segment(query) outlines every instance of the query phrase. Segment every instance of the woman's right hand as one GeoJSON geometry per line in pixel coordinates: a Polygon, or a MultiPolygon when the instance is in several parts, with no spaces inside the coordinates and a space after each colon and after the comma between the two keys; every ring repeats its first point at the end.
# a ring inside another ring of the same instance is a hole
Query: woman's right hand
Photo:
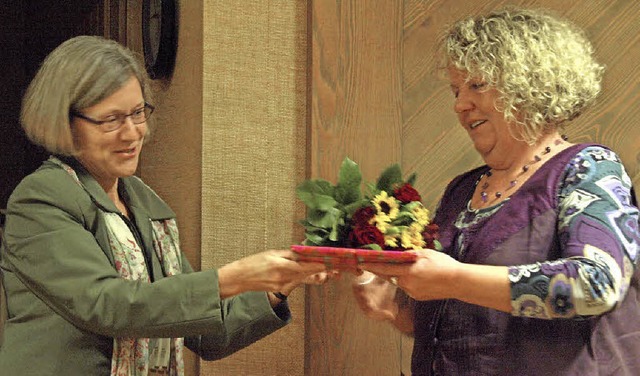
{"type": "Polygon", "coordinates": [[[399,311],[399,306],[395,299],[397,287],[384,279],[377,276],[370,272],[364,271],[360,276],[354,277],[354,281],[352,285],[353,293],[358,305],[367,317],[380,321],[395,321],[399,311]]]}
{"type": "Polygon", "coordinates": [[[289,250],[270,250],[248,256],[223,266],[218,271],[219,279],[220,297],[224,299],[247,291],[282,291],[302,283],[314,274],[326,271],[326,266],[320,263],[304,262],[298,262],[296,253],[289,250]]]}

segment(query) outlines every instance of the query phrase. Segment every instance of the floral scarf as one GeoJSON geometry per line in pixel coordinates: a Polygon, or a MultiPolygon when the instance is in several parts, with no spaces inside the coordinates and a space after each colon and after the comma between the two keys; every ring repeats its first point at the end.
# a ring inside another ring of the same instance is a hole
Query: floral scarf
{"type": "MultiPolygon", "coordinates": [[[[145,376],[149,374],[184,376],[184,365],[183,358],[184,338],[165,339],[133,338],[114,338],[111,371],[111,376],[145,376]],[[153,364],[165,364],[169,367],[156,368],[153,364]],[[158,360],[163,357],[166,361],[158,360]]],[[[115,262],[115,267],[121,278],[128,280],[138,280],[146,282],[151,282],[145,262],[143,252],[130,229],[119,214],[102,210],[102,214],[106,223],[110,246],[115,262]]],[[[153,237],[153,248],[167,276],[180,274],[182,270],[178,231],[175,219],[151,221],[153,237]]],[[[69,173],[76,182],[86,190],[73,168],[53,156],[50,161],[56,163],[69,173]]]]}

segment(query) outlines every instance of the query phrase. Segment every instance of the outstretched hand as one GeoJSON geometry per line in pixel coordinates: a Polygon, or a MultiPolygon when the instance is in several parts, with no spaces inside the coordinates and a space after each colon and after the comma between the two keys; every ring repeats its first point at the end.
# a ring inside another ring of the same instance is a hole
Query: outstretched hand
{"type": "Polygon", "coordinates": [[[289,250],[269,250],[242,258],[220,268],[218,272],[221,298],[232,296],[247,291],[280,291],[287,294],[301,283],[322,283],[329,278],[324,264],[308,262],[298,262],[296,254],[289,250]],[[326,274],[317,274],[322,272],[326,274]]]}

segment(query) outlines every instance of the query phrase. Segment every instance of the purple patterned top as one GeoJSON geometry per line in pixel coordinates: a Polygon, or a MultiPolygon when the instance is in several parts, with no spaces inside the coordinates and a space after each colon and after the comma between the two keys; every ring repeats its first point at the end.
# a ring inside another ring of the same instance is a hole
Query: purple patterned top
{"type": "Polygon", "coordinates": [[[416,301],[414,307],[414,346],[412,360],[412,375],[614,375],[640,375],[640,279],[640,270],[636,267],[638,248],[638,213],[629,178],[615,153],[602,146],[582,144],[565,149],[546,162],[504,202],[495,207],[472,211],[468,205],[479,177],[490,168],[483,166],[456,177],[448,186],[433,221],[440,226],[440,240],[446,253],[465,263],[508,266],[511,286],[513,312],[506,313],[452,299],[436,301],[416,301]]]}
{"type": "MultiPolygon", "coordinates": [[[[590,316],[605,313],[624,297],[629,285],[632,269],[637,260],[638,246],[638,209],[631,204],[630,190],[631,181],[615,152],[598,146],[593,146],[581,150],[566,167],[565,175],[561,180],[558,198],[559,213],[557,227],[560,240],[560,247],[564,250],[562,259],[509,267],[509,276],[511,284],[513,315],[548,319],[590,316]],[[609,233],[614,244],[603,247],[596,247],[588,242],[590,236],[583,224],[595,222],[609,233]]],[[[468,209],[460,213],[455,226],[462,229],[481,223],[498,211],[506,200],[497,205],[479,210],[468,209]]],[[[464,230],[456,245],[458,255],[464,254],[464,230]]]]}

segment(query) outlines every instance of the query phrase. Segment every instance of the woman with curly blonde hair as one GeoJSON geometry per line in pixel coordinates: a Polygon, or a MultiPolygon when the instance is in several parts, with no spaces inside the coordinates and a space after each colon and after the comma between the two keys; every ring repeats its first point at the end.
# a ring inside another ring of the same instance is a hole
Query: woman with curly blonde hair
{"type": "Polygon", "coordinates": [[[436,212],[443,252],[420,249],[416,263],[409,265],[367,265],[363,268],[384,278],[369,278],[353,289],[363,311],[372,318],[390,321],[399,329],[414,336],[412,375],[640,375],[640,316],[638,260],[638,211],[631,181],[617,154],[604,146],[595,144],[572,144],[562,134],[562,128],[577,123],[576,118],[593,103],[600,91],[604,67],[595,61],[593,49],[583,32],[571,23],[544,11],[509,8],[457,21],[442,38],[442,67],[455,98],[454,111],[486,164],[456,177],[447,187],[436,212]]]}

